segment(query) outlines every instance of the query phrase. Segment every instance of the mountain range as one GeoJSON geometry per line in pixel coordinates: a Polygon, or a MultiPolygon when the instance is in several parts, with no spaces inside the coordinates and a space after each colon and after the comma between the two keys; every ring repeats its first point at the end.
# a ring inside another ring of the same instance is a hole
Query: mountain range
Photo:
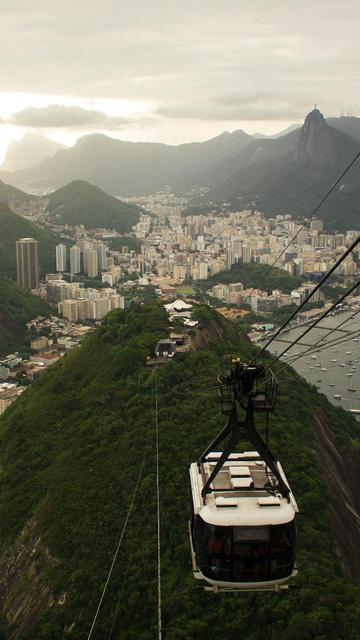
{"type": "MultiPolygon", "coordinates": [[[[226,202],[236,209],[255,208],[269,215],[289,213],[299,218],[308,215],[360,150],[360,144],[358,140],[329,125],[318,109],[314,109],[307,117],[302,127],[280,138],[253,141],[231,163],[223,164],[219,172],[207,176],[209,189],[207,198],[215,202],[226,202]]],[[[359,225],[358,204],[360,197],[359,165],[355,164],[347,174],[319,212],[318,216],[322,218],[327,229],[335,230],[358,229],[359,225]]]]}
{"type": "MultiPolygon", "coordinates": [[[[291,127],[279,136],[257,139],[241,130],[230,133],[226,132],[208,141],[175,146],[153,143],[136,143],[117,140],[98,134],[84,136],[71,148],[58,150],[53,157],[24,170],[2,174],[4,181],[19,187],[42,192],[57,189],[74,180],[87,181],[113,195],[143,195],[166,189],[173,191],[190,191],[195,187],[204,187],[210,191],[200,200],[194,200],[195,204],[203,207],[210,203],[221,204],[225,202],[233,209],[256,208],[268,215],[285,212],[301,218],[311,211],[360,147],[360,118],[346,117],[324,119],[319,110],[315,108],[307,117],[302,127],[291,127]]],[[[360,194],[358,174],[355,166],[320,213],[329,229],[343,230],[357,227],[357,204],[360,194]]]]}
{"type": "Polygon", "coordinates": [[[193,143],[176,146],[154,143],[136,143],[117,140],[101,134],[94,134],[82,137],[70,149],[58,151],[51,159],[43,161],[24,171],[16,172],[10,176],[7,172],[3,179],[7,182],[26,189],[47,190],[55,189],[75,179],[80,179],[93,183],[111,194],[136,195],[153,192],[177,185],[204,170],[210,170],[224,160],[238,154],[253,138],[241,130],[231,133],[226,132],[215,138],[202,143],[193,143]]]}

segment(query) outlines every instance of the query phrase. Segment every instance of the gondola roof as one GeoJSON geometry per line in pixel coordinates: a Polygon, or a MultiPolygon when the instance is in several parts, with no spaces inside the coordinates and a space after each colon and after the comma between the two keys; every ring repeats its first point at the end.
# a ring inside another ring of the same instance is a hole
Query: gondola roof
{"type": "MultiPolygon", "coordinates": [[[[200,471],[196,463],[191,465],[190,472],[193,501],[195,514],[199,514],[205,522],[219,526],[259,526],[285,524],[292,521],[298,509],[295,499],[291,491],[288,499],[279,493],[273,495],[264,487],[269,483],[271,474],[257,452],[247,452],[240,454],[233,453],[211,485],[211,492],[206,495],[205,504],[202,495],[203,487],[213,468],[216,459],[221,453],[212,452],[203,466],[204,475],[200,471]]],[[[287,485],[287,481],[280,464],[278,463],[280,474],[287,485]]]]}

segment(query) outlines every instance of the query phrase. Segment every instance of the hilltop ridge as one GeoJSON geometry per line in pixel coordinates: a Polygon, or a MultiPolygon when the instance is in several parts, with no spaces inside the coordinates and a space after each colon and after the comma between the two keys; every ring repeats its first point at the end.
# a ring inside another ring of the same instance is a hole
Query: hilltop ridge
{"type": "Polygon", "coordinates": [[[49,195],[46,210],[51,220],[60,224],[82,225],[86,228],[94,229],[100,227],[115,229],[120,232],[129,232],[139,219],[141,209],[135,205],[126,203],[109,195],[97,187],[83,180],[74,180],[60,189],[56,190],[49,195]]]}

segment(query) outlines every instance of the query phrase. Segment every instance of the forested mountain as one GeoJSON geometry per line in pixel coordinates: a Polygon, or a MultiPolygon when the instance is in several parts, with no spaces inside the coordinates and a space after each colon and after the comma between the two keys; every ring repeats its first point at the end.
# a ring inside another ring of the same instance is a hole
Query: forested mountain
{"type": "MultiPolygon", "coordinates": [[[[353,138],[328,125],[320,112],[316,109],[308,115],[302,128],[275,140],[259,140],[250,144],[233,162],[234,170],[229,164],[219,169],[217,182],[207,195],[208,200],[230,202],[233,207],[243,208],[254,207],[270,215],[285,212],[300,217],[310,212],[360,149],[360,143],[353,138]]],[[[359,167],[355,164],[319,213],[325,224],[326,228],[342,230],[359,228],[358,204],[360,197],[359,167]]]]}
{"type": "Polygon", "coordinates": [[[39,226],[15,213],[4,203],[0,202],[0,275],[4,275],[16,280],[16,240],[22,237],[35,237],[39,242],[39,256],[40,268],[42,273],[53,272],[55,268],[55,246],[60,242],[60,238],[54,234],[46,230],[41,229],[39,226]]]}
{"type": "Polygon", "coordinates": [[[38,133],[27,133],[19,140],[13,140],[8,147],[4,162],[0,169],[13,172],[24,169],[33,165],[40,161],[53,156],[59,149],[63,149],[64,146],[38,133]]]}
{"type": "MultiPolygon", "coordinates": [[[[131,500],[144,457],[144,466],[135,503],[94,632],[94,639],[151,640],[157,635],[156,498],[154,374],[143,365],[159,337],[163,337],[169,319],[157,304],[113,311],[79,349],[69,354],[40,378],[0,419],[0,461],[2,477],[0,488],[0,602],[3,618],[3,638],[22,640],[86,640],[131,500]]],[[[359,541],[357,522],[359,506],[356,478],[359,439],[356,421],[342,410],[333,406],[293,372],[282,377],[288,381],[281,385],[277,408],[272,418],[271,446],[281,459],[300,506],[298,563],[300,570],[294,589],[286,593],[207,594],[192,577],[187,526],[188,512],[188,467],[224,423],[219,413],[216,391],[210,390],[226,354],[232,353],[248,359],[253,347],[238,334],[233,326],[208,308],[199,308],[195,312],[202,325],[194,342],[203,348],[177,358],[159,370],[157,378],[159,419],[163,633],[167,640],[201,640],[208,635],[219,640],[340,640],[357,640],[360,623],[360,590],[355,581],[360,579],[360,568],[356,552],[359,541]],[[331,483],[339,477],[342,493],[331,483]]]]}
{"type": "Polygon", "coordinates": [[[14,282],[7,278],[0,277],[0,356],[20,347],[26,332],[26,323],[31,319],[39,315],[47,315],[50,311],[49,306],[41,299],[31,294],[31,292],[17,286],[14,282]]]}
{"type": "Polygon", "coordinates": [[[130,231],[133,225],[138,222],[141,211],[139,207],[121,201],[111,196],[88,182],[77,180],[50,194],[46,210],[53,221],[62,224],[83,225],[88,228],[104,227],[117,230],[124,233],[130,231]]]}
{"type": "Polygon", "coordinates": [[[121,141],[99,134],[88,135],[80,138],[73,148],[59,151],[52,159],[41,162],[26,171],[17,172],[5,178],[11,183],[24,188],[53,189],[60,187],[73,180],[86,180],[114,195],[135,195],[158,191],[168,186],[174,187],[183,181],[200,172],[213,167],[225,160],[239,153],[253,138],[241,130],[230,133],[226,132],[217,137],[201,143],[193,143],[176,146],[154,143],[137,143],[121,141]]]}

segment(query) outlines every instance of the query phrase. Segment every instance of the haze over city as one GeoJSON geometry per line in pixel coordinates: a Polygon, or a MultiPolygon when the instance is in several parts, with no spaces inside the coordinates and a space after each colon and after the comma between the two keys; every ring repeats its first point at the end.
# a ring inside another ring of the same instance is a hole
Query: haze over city
{"type": "Polygon", "coordinates": [[[244,129],[249,133],[275,134],[294,122],[300,122],[316,102],[327,116],[357,114],[360,101],[358,31],[360,12],[359,4],[353,0],[314,3],[306,0],[300,6],[288,0],[245,2],[236,0],[178,3],[159,0],[155,3],[140,0],[136,3],[68,1],[46,3],[41,0],[30,2],[1,0],[0,119],[0,162],[10,141],[29,131],[39,131],[66,145],[72,145],[79,136],[97,131],[126,140],[160,141],[173,144],[210,138],[226,130],[244,129]]]}

